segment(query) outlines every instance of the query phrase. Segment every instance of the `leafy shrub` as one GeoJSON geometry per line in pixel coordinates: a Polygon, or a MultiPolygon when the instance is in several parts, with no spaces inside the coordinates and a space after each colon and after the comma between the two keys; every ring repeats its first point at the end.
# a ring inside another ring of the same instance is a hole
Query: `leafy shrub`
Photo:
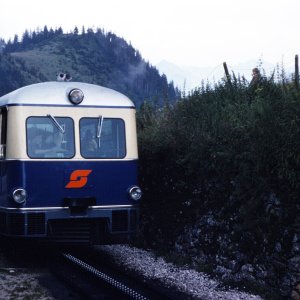
{"type": "MultiPolygon", "coordinates": [[[[268,238],[270,250],[282,234],[283,229],[296,222],[300,177],[300,101],[299,92],[290,84],[276,84],[272,78],[264,78],[258,83],[251,85],[239,78],[234,78],[232,83],[221,82],[214,86],[202,86],[173,105],[166,105],[160,110],[148,103],[143,104],[138,114],[138,118],[141,184],[145,192],[143,203],[143,228],[146,243],[165,248],[173,247],[177,236],[182,233],[185,225],[196,221],[200,216],[212,212],[220,221],[235,216],[235,231],[248,232],[259,241],[268,238]]],[[[284,246],[289,247],[289,242],[284,246]]]]}

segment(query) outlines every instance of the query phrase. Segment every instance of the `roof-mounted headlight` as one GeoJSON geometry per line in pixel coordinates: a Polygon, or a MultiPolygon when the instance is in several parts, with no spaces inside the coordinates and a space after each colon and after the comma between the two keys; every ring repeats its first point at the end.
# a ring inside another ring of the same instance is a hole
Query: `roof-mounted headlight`
{"type": "Polygon", "coordinates": [[[69,92],[68,97],[69,101],[74,104],[76,105],[80,104],[83,100],[84,99],[84,95],[82,91],[79,89],[73,89],[69,92]]]}
{"type": "Polygon", "coordinates": [[[130,197],[131,197],[132,200],[136,201],[140,200],[140,199],[142,196],[142,191],[138,186],[134,186],[130,188],[128,192],[130,197]]]}
{"type": "Polygon", "coordinates": [[[27,194],[26,190],[20,188],[13,190],[13,195],[12,195],[15,202],[19,204],[23,204],[26,200],[27,198],[27,194]]]}

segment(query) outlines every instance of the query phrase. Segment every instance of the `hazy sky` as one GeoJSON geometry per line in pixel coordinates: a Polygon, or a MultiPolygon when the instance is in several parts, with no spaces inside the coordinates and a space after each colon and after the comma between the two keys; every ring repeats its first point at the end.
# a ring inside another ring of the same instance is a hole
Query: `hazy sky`
{"type": "Polygon", "coordinates": [[[295,54],[300,53],[300,0],[250,0],[153,0],[149,1],[137,0],[85,0],[79,1],[59,0],[0,0],[0,37],[7,39],[17,34],[21,36],[25,29],[31,29],[42,28],[46,25],[53,28],[62,26],[65,32],[72,29],[77,25],[81,30],[82,24],[86,27],[99,27],[113,32],[131,42],[133,46],[139,50],[144,58],[154,64],[164,59],[180,65],[205,66],[216,66],[226,60],[230,65],[249,60],[262,58],[271,62],[292,61],[295,54]]]}

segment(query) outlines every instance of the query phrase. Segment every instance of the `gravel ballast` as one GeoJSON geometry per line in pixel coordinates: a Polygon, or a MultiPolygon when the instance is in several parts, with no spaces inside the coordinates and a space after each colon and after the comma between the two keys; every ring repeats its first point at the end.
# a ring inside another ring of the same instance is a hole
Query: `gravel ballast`
{"type": "MultiPolygon", "coordinates": [[[[175,290],[187,296],[176,299],[226,299],[230,300],[249,299],[262,299],[260,296],[254,295],[235,289],[224,289],[221,283],[205,274],[186,267],[179,267],[171,263],[166,262],[162,257],[155,256],[152,252],[133,247],[126,245],[107,245],[94,247],[99,250],[99,255],[104,254],[110,258],[117,266],[137,276],[145,281],[151,281],[157,283],[162,286],[171,291],[175,290]]],[[[72,299],[72,295],[50,277],[45,271],[29,268],[10,268],[11,264],[0,254],[0,299],[27,299],[36,300],[72,299]],[[49,283],[53,281],[52,285],[49,283]]]]}
{"type": "Polygon", "coordinates": [[[168,288],[174,288],[181,292],[183,292],[193,298],[204,299],[225,299],[232,300],[249,299],[254,300],[262,299],[260,296],[254,295],[235,289],[227,289],[225,290],[217,280],[209,278],[209,276],[204,273],[195,271],[195,270],[182,267],[178,267],[171,263],[166,262],[163,258],[155,256],[152,252],[125,245],[110,245],[108,246],[98,246],[97,248],[111,257],[117,265],[121,266],[130,271],[133,272],[147,280],[158,280],[160,283],[168,288]]]}

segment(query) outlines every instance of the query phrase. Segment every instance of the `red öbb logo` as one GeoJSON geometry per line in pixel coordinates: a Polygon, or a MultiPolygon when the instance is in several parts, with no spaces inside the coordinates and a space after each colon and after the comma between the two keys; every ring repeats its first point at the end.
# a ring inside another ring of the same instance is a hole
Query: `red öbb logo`
{"type": "Polygon", "coordinates": [[[67,188],[80,188],[84,187],[87,183],[89,174],[93,171],[91,170],[76,170],[72,172],[70,176],[70,180],[68,184],[64,187],[67,188]]]}

